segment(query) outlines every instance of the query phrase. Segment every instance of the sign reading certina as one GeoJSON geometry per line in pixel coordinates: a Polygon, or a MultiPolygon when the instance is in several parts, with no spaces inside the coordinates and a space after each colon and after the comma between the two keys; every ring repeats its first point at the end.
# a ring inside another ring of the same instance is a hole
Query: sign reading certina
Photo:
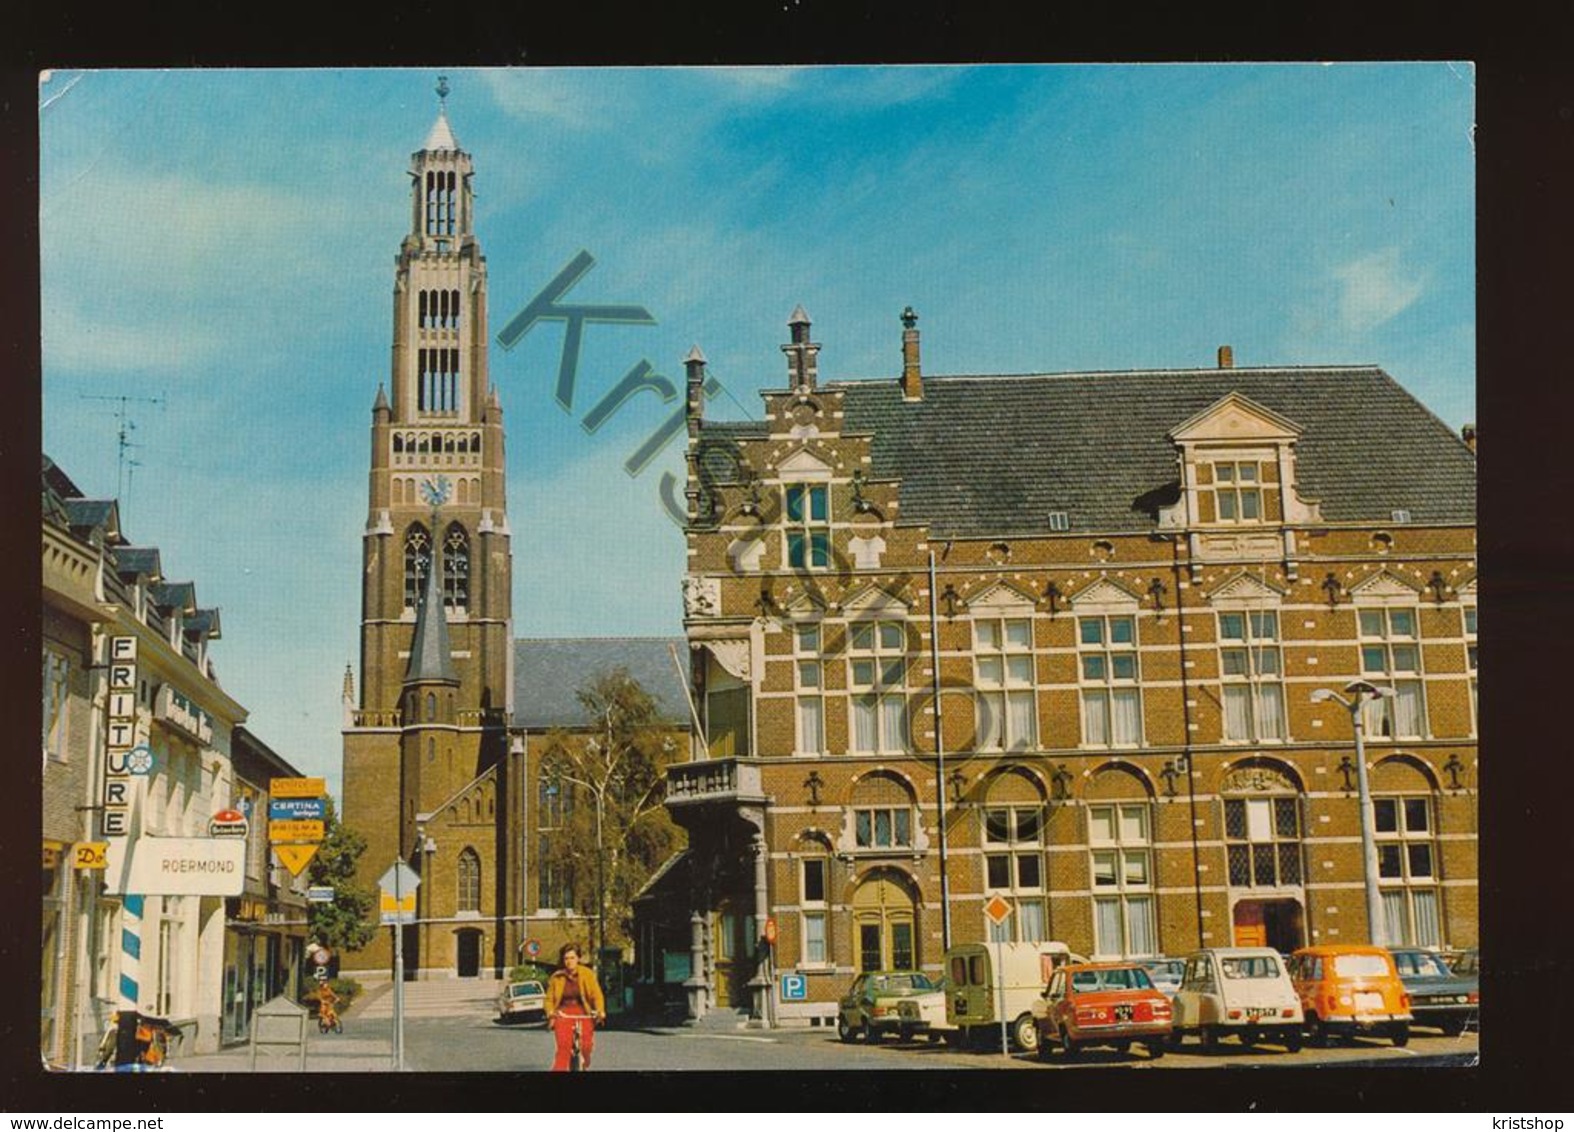
{"type": "Polygon", "coordinates": [[[246,840],[230,838],[145,837],[133,841],[122,838],[110,840],[106,855],[106,891],[115,894],[235,896],[242,894],[246,840]]]}

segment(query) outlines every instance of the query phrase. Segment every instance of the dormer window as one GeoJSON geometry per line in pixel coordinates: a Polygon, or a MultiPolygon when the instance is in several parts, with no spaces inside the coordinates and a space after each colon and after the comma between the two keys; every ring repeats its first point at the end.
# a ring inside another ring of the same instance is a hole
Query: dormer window
{"type": "Polygon", "coordinates": [[[823,484],[790,484],[785,488],[788,567],[813,569],[830,567],[830,532],[828,486],[823,484]]]}
{"type": "Polygon", "coordinates": [[[1216,461],[1212,464],[1217,521],[1222,522],[1259,522],[1262,516],[1263,510],[1258,464],[1254,461],[1216,461]]]}

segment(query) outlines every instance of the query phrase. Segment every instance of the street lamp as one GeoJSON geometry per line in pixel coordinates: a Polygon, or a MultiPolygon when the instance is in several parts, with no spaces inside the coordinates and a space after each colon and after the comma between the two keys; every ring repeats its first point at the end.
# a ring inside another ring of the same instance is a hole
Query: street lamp
{"type": "Polygon", "coordinates": [[[1346,685],[1344,690],[1350,699],[1326,688],[1314,690],[1309,697],[1312,703],[1337,702],[1351,714],[1354,737],[1366,906],[1371,942],[1380,944],[1387,933],[1382,928],[1382,912],[1380,903],[1378,866],[1374,838],[1374,809],[1369,787],[1364,745],[1363,701],[1367,699],[1379,700],[1395,697],[1394,689],[1377,686],[1363,680],[1356,680],[1346,685]]]}

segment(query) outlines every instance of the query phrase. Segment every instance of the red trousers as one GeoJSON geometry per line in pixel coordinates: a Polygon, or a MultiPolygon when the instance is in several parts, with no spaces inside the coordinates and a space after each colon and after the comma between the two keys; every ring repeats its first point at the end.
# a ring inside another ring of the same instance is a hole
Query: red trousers
{"type": "Polygon", "coordinates": [[[556,1052],[551,1071],[569,1071],[575,1031],[579,1033],[581,1069],[589,1069],[594,1044],[595,1020],[592,1015],[560,1013],[552,1022],[556,1038],[556,1052]]]}

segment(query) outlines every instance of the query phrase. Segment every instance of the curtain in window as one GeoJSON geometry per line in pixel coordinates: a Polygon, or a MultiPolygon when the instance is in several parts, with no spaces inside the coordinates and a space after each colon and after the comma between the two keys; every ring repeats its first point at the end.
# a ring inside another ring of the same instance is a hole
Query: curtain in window
{"type": "Polygon", "coordinates": [[[1085,691],[1083,705],[1085,740],[1090,745],[1107,746],[1110,742],[1108,724],[1108,694],[1103,691],[1085,691]]]}
{"type": "Polygon", "coordinates": [[[1120,955],[1124,953],[1123,942],[1121,901],[1117,899],[1097,899],[1095,903],[1095,941],[1096,955],[1120,955]]]}
{"type": "Polygon", "coordinates": [[[876,717],[873,697],[858,697],[853,700],[854,732],[854,749],[858,751],[871,752],[876,749],[876,717]]]}
{"type": "Polygon", "coordinates": [[[1022,749],[1035,745],[1036,739],[1034,724],[1033,697],[1031,693],[1012,693],[1008,698],[1008,706],[1010,721],[1009,731],[1012,737],[1012,749],[1022,749]]]}
{"type": "Polygon", "coordinates": [[[905,721],[905,698],[899,695],[890,695],[881,698],[881,711],[882,749],[896,751],[907,750],[907,741],[905,721]]]}
{"type": "Polygon", "coordinates": [[[1130,930],[1129,945],[1126,954],[1133,956],[1143,956],[1157,954],[1154,929],[1153,901],[1147,897],[1132,897],[1127,899],[1127,917],[1130,930]]]}
{"type": "Polygon", "coordinates": [[[1425,947],[1435,947],[1441,945],[1440,921],[1436,889],[1417,889],[1412,892],[1415,923],[1415,945],[1425,947]]]}
{"type": "Polygon", "coordinates": [[[1003,746],[1004,735],[1001,697],[997,694],[985,694],[978,697],[977,708],[978,712],[977,725],[979,747],[986,749],[997,749],[1003,746]]]}
{"type": "Polygon", "coordinates": [[[799,725],[801,748],[803,752],[818,753],[824,750],[822,710],[821,701],[815,697],[807,697],[798,700],[799,725]]]}
{"type": "Polygon", "coordinates": [[[1251,738],[1250,689],[1245,685],[1227,685],[1223,689],[1224,723],[1224,735],[1227,740],[1247,740],[1251,738]]]}
{"type": "Polygon", "coordinates": [[[1420,737],[1422,733],[1422,714],[1421,687],[1419,682],[1403,682],[1395,685],[1396,696],[1393,700],[1394,722],[1396,736],[1411,737],[1420,737]]]}
{"type": "Polygon", "coordinates": [[[1046,940],[1044,907],[1043,902],[1036,900],[1020,900],[1018,904],[1021,921],[1021,940],[1025,942],[1037,942],[1046,940]]]}
{"type": "Polygon", "coordinates": [[[1270,683],[1259,686],[1259,711],[1258,722],[1260,739],[1285,739],[1283,692],[1280,685],[1270,683]]]}
{"type": "Polygon", "coordinates": [[[820,912],[804,913],[805,935],[805,961],[809,963],[822,963],[826,961],[825,914],[820,912]]]}
{"type": "Polygon", "coordinates": [[[1386,940],[1389,945],[1413,945],[1414,941],[1409,928],[1408,916],[1406,914],[1406,892],[1402,889],[1392,889],[1381,892],[1381,901],[1385,925],[1386,940]]]}
{"type": "Polygon", "coordinates": [[[1134,690],[1120,690],[1112,693],[1112,717],[1113,743],[1120,745],[1134,745],[1140,742],[1140,719],[1138,693],[1134,690]]]}

